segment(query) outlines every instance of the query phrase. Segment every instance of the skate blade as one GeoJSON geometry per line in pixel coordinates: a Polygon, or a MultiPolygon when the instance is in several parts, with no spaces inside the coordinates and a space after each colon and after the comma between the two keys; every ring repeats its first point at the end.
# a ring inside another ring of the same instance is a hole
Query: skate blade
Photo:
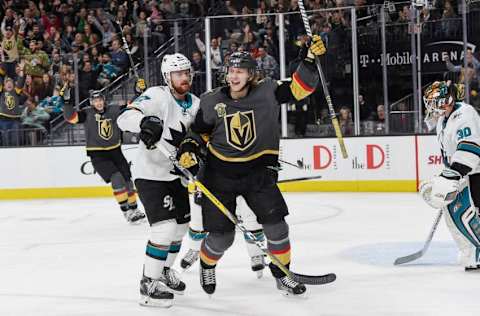
{"type": "Polygon", "coordinates": [[[153,299],[150,297],[141,295],[141,297],[139,303],[142,306],[151,307],[170,308],[173,304],[173,299],[169,300],[165,300],[153,299]]]}
{"type": "Polygon", "coordinates": [[[281,295],[290,299],[307,299],[308,297],[307,292],[301,293],[303,294],[294,294],[289,292],[283,291],[282,291],[281,295]]]}
{"type": "Polygon", "coordinates": [[[139,225],[146,222],[146,220],[147,219],[144,218],[140,219],[136,221],[128,221],[129,224],[133,226],[139,225]]]}

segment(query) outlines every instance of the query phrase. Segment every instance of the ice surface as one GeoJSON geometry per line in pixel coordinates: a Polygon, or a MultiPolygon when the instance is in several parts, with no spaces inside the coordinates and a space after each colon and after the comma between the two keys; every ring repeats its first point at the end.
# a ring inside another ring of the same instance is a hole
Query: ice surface
{"type": "MultiPolygon", "coordinates": [[[[287,218],[291,228],[292,256],[292,270],[303,274],[319,274],[335,272],[338,278],[334,284],[319,286],[308,286],[308,299],[295,299],[282,297],[276,289],[274,280],[267,271],[259,281],[251,270],[242,235],[238,234],[235,244],[226,254],[217,267],[217,291],[211,299],[200,289],[197,264],[181,276],[188,286],[184,296],[176,296],[174,307],[169,309],[147,308],[138,305],[138,286],[148,232],[147,226],[128,226],[112,198],[92,199],[15,201],[0,202],[0,315],[69,315],[109,315],[113,316],[134,315],[413,315],[477,315],[479,307],[480,272],[465,272],[456,263],[457,250],[443,222],[440,226],[425,257],[404,266],[393,266],[394,259],[414,252],[421,248],[433,222],[436,212],[423,203],[415,193],[290,193],[285,195],[292,214],[287,218]]],[[[184,246],[179,257],[186,251],[184,246]]]]}

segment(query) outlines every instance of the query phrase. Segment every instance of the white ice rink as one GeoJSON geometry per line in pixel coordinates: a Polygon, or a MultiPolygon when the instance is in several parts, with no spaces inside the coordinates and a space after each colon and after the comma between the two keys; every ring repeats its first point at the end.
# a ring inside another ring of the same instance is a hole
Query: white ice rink
{"type": "Polygon", "coordinates": [[[409,254],[421,248],[433,222],[436,212],[424,204],[416,194],[330,193],[301,194],[289,193],[286,197],[291,214],[287,219],[291,226],[292,270],[304,274],[337,273],[337,281],[328,285],[308,287],[308,299],[286,298],[280,295],[269,272],[259,281],[251,270],[242,235],[237,234],[235,245],[228,251],[217,267],[217,291],[210,300],[200,287],[197,264],[182,276],[187,285],[185,296],[177,296],[171,309],[146,308],[138,305],[138,285],[148,233],[147,226],[128,226],[116,206],[113,198],[97,199],[12,201],[0,202],[0,315],[60,315],[64,316],[85,315],[129,316],[134,315],[426,315],[478,315],[480,308],[480,272],[465,273],[462,267],[456,265],[457,251],[443,221],[426,256],[409,265],[395,268],[392,263],[396,257],[409,254]]]}

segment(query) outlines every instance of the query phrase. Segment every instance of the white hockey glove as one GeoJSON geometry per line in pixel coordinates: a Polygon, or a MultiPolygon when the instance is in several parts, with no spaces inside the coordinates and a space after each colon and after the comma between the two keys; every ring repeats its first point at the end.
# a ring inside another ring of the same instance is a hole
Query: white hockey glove
{"type": "Polygon", "coordinates": [[[460,186],[459,182],[461,175],[456,171],[449,169],[444,170],[440,176],[436,176],[430,180],[424,181],[420,184],[419,190],[421,195],[425,202],[433,208],[438,209],[442,208],[454,201],[459,190],[460,186]]]}

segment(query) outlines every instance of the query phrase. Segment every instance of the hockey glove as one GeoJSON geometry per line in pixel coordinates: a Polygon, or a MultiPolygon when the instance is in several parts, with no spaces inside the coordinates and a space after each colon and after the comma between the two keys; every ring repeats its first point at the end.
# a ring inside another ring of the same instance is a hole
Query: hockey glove
{"type": "Polygon", "coordinates": [[[460,188],[459,179],[460,181],[461,175],[457,171],[449,169],[445,169],[440,176],[437,176],[427,181],[423,181],[420,185],[419,191],[424,201],[432,207],[438,209],[442,208],[446,206],[455,200],[457,194],[460,188]]]}
{"type": "Polygon", "coordinates": [[[135,89],[135,93],[140,95],[141,94],[146,90],[146,84],[144,79],[143,78],[139,78],[136,82],[134,89],[135,89]]]}
{"type": "Polygon", "coordinates": [[[318,35],[313,35],[308,51],[307,58],[314,60],[316,56],[320,56],[326,53],[326,49],[322,40],[320,36],[318,35]]]}
{"type": "Polygon", "coordinates": [[[189,138],[184,139],[180,145],[177,152],[177,159],[179,163],[183,168],[188,169],[195,177],[199,170],[199,160],[201,153],[200,146],[197,141],[192,138],[188,137],[189,138]]]}
{"type": "Polygon", "coordinates": [[[141,120],[140,125],[141,130],[139,136],[139,137],[146,146],[146,148],[150,150],[155,148],[155,144],[160,140],[163,130],[163,123],[158,117],[154,116],[146,116],[141,120]]]}

